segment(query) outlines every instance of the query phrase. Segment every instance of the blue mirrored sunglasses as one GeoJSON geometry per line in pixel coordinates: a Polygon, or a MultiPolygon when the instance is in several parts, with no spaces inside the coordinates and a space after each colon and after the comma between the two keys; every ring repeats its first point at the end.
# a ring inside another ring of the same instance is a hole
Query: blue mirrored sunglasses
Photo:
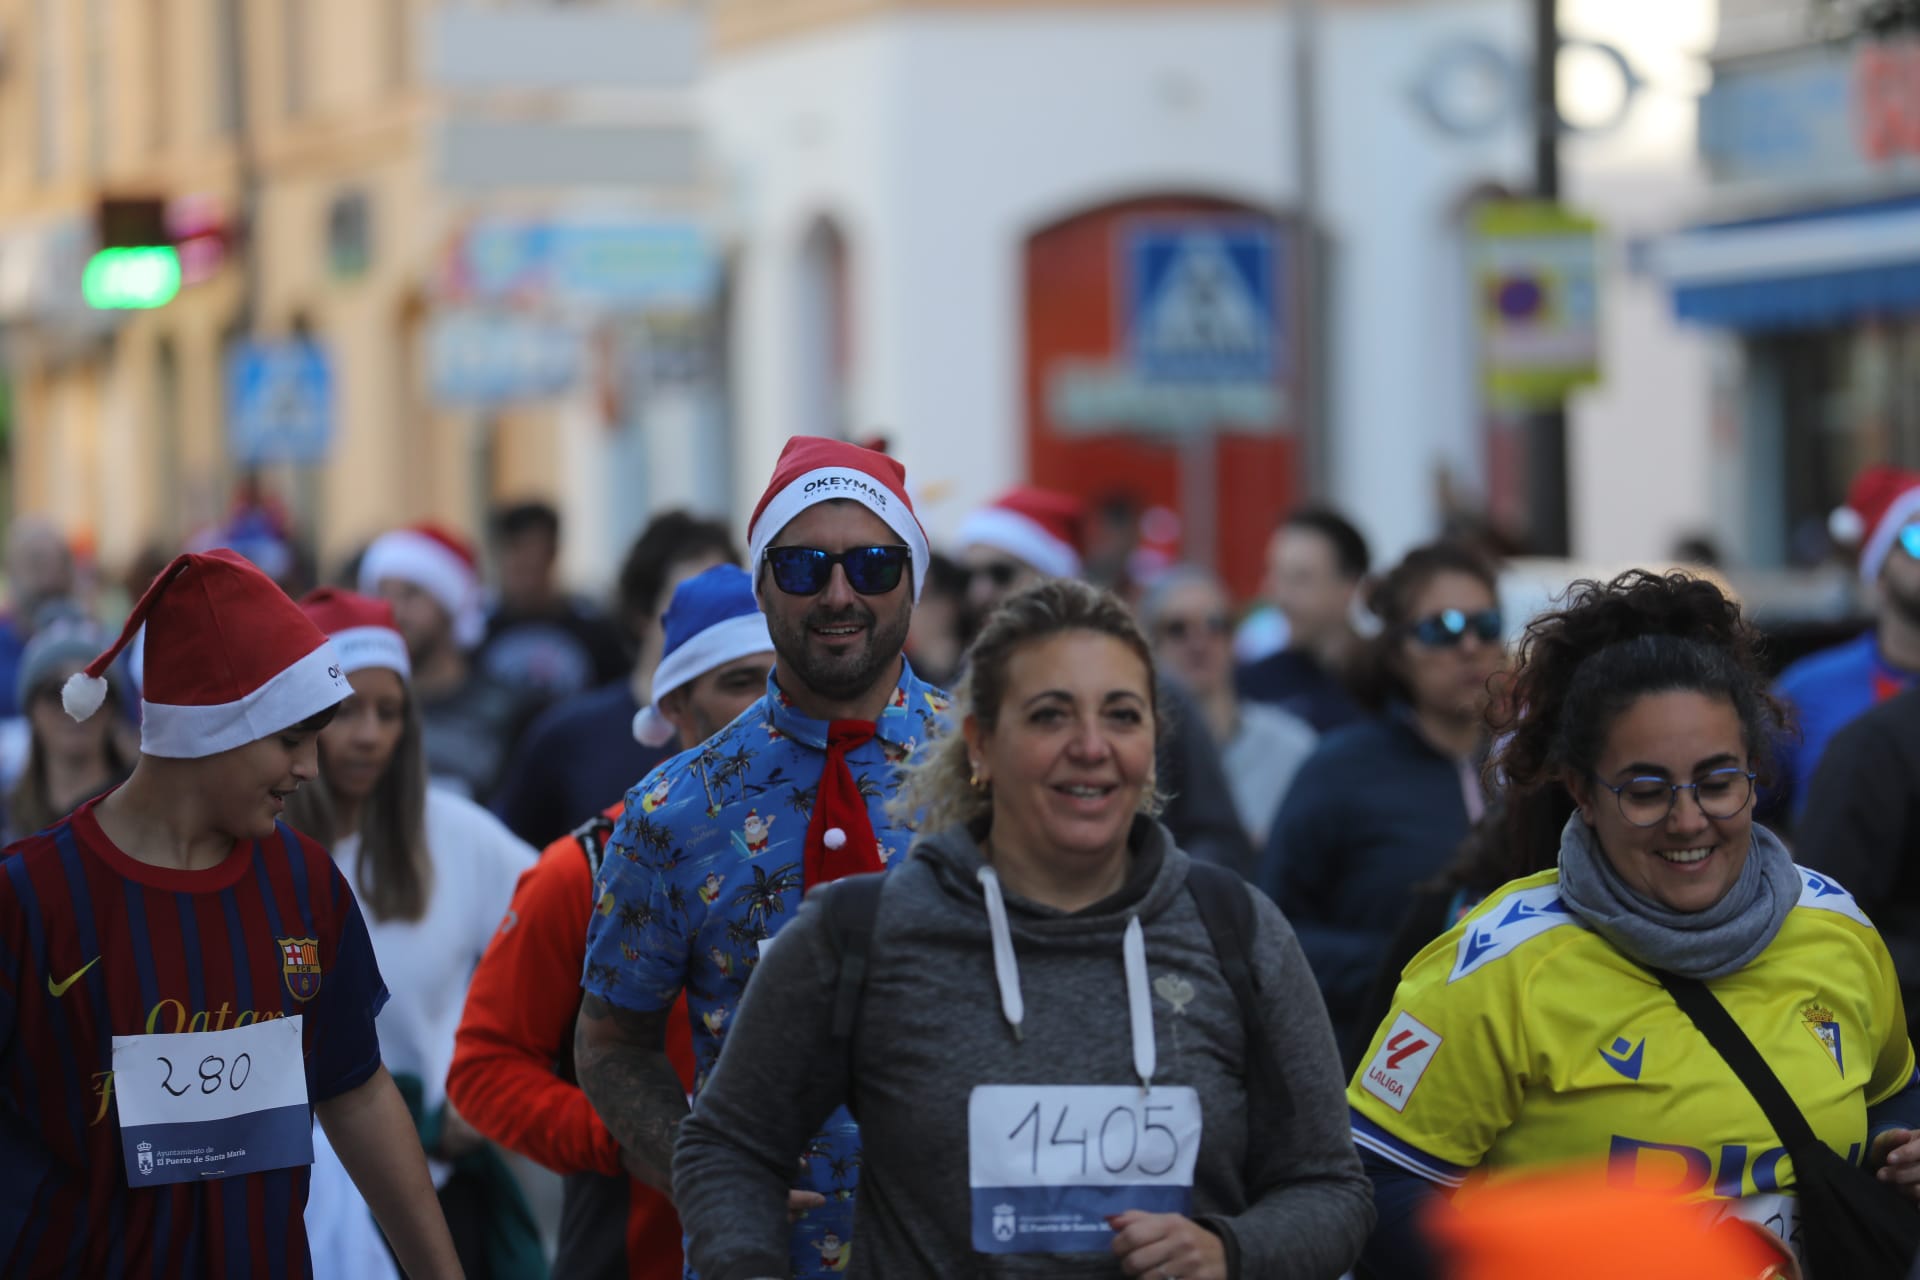
{"type": "Polygon", "coordinates": [[[1920,522],[1908,525],[1901,529],[1898,535],[1898,543],[1907,555],[1920,561],[1920,522]]]}
{"type": "Polygon", "coordinates": [[[1414,622],[1408,630],[1418,642],[1427,647],[1441,648],[1457,646],[1470,631],[1482,642],[1491,643],[1502,637],[1503,617],[1498,607],[1469,613],[1454,609],[1445,610],[1414,622]]]}
{"type": "Polygon", "coordinates": [[[907,546],[855,546],[837,554],[816,548],[788,546],[770,548],[765,555],[776,586],[787,594],[806,596],[817,594],[827,587],[835,564],[842,566],[851,589],[862,595],[882,595],[896,589],[912,559],[907,546]]]}

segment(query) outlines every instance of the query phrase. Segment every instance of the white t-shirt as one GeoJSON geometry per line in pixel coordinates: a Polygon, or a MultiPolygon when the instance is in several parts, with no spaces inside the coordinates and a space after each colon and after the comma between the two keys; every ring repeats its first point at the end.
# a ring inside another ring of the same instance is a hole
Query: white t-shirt
{"type": "MultiPolygon", "coordinates": [[[[418,1076],[423,1085],[423,1104],[429,1112],[444,1103],[446,1079],[472,972],[508,909],[518,877],[538,855],[488,811],[460,796],[430,785],[425,808],[426,845],[433,872],[426,911],[419,920],[379,920],[362,904],[375,956],[391,996],[376,1023],[383,1063],[392,1073],[418,1076]]],[[[371,1259],[384,1259],[376,1227],[352,1183],[316,1125],[314,1165],[306,1217],[316,1276],[393,1274],[382,1267],[365,1270],[371,1259]]],[[[334,861],[356,892],[360,838],[357,834],[340,839],[333,851],[334,861]]],[[[452,1168],[441,1161],[429,1161],[436,1187],[444,1183],[452,1168]]]]}
{"type": "Polygon", "coordinates": [[[1235,736],[1222,747],[1222,763],[1238,815],[1257,851],[1265,847],[1268,832],[1294,776],[1315,747],[1318,735],[1304,719],[1276,706],[1243,700],[1238,707],[1239,722],[1235,736]]]}

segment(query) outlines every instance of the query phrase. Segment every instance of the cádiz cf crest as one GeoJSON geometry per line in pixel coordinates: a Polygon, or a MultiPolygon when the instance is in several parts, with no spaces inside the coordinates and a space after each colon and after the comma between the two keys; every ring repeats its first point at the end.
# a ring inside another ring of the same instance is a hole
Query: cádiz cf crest
{"type": "Polygon", "coordinates": [[[320,991],[322,975],[317,938],[280,938],[275,941],[280,949],[282,970],[287,987],[295,999],[304,1002],[313,998],[320,991]]]}
{"type": "Polygon", "coordinates": [[[1816,1002],[1802,1010],[1803,1025],[1820,1043],[1844,1078],[1844,1064],[1840,1026],[1833,1013],[1816,1002]]]}

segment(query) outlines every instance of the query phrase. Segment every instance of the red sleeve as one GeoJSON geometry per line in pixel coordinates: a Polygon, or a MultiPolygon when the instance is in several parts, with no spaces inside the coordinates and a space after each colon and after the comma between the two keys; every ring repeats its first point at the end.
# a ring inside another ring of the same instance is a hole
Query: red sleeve
{"type": "Polygon", "coordinates": [[[555,1075],[555,1065],[571,1040],[580,1002],[586,926],[593,896],[586,856],[572,836],[555,841],[518,881],[509,911],[473,974],[447,1082],[448,1096],[461,1115],[480,1133],[556,1172],[622,1173],[618,1146],[580,1088],[555,1075]]]}

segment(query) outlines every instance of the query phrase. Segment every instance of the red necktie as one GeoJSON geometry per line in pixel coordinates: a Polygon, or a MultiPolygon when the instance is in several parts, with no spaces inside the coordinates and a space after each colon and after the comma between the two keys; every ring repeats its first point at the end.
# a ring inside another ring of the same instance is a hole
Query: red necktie
{"type": "Polygon", "coordinates": [[[866,805],[846,760],[846,753],[873,739],[878,728],[873,721],[839,720],[830,722],[826,760],[812,811],[803,854],[804,888],[854,874],[884,870],[866,805]]]}

